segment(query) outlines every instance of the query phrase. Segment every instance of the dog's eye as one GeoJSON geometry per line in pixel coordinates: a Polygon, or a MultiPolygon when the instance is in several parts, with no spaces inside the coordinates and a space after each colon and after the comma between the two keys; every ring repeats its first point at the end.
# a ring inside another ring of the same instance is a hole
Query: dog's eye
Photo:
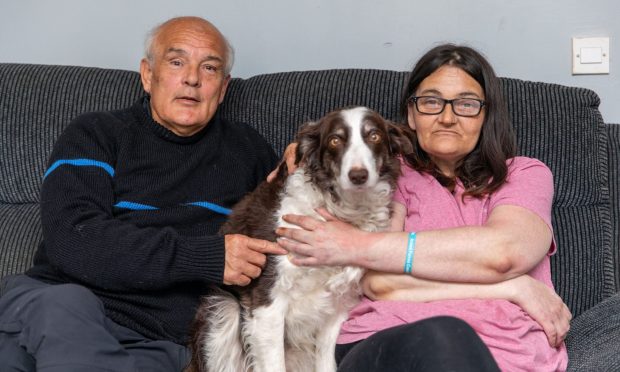
{"type": "Polygon", "coordinates": [[[369,141],[373,143],[377,143],[381,142],[382,138],[381,134],[375,131],[374,131],[370,133],[368,137],[369,141]]]}
{"type": "Polygon", "coordinates": [[[338,137],[333,137],[329,139],[329,146],[333,148],[340,146],[342,142],[340,138],[338,137]]]}

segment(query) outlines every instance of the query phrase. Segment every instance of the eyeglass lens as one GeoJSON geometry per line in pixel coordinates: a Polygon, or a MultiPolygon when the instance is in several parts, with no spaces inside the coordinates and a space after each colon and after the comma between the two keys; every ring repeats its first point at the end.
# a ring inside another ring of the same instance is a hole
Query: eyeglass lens
{"type": "Polygon", "coordinates": [[[448,103],[452,105],[452,109],[455,114],[462,116],[475,116],[480,113],[482,106],[482,102],[478,100],[465,98],[462,99],[446,100],[439,97],[424,96],[420,97],[417,97],[415,101],[418,111],[427,114],[439,114],[445,109],[445,105],[448,103]]]}

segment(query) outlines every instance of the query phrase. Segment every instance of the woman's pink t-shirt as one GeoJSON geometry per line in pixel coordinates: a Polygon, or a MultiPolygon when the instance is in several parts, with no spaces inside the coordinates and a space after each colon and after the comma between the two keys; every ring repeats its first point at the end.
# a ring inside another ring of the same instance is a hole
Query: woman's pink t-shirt
{"type": "MultiPolygon", "coordinates": [[[[350,313],[348,319],[342,326],[338,343],[350,343],[364,339],[381,330],[439,315],[447,315],[459,318],[470,324],[489,348],[501,369],[505,371],[564,371],[567,366],[567,354],[564,344],[558,348],[551,347],[541,326],[517,305],[505,300],[480,300],[476,299],[435,301],[422,303],[402,301],[373,301],[365,297],[350,313]]],[[[551,229],[551,209],[553,193],[553,183],[551,171],[539,160],[517,156],[509,162],[509,172],[506,183],[492,195],[479,199],[467,197],[462,201],[463,185],[457,182],[454,195],[442,186],[431,176],[416,171],[407,166],[403,166],[403,174],[399,181],[394,200],[404,205],[407,211],[405,230],[417,232],[462,226],[484,225],[494,207],[501,205],[511,205],[523,207],[539,215],[551,229]]],[[[528,274],[552,287],[549,257],[555,250],[555,243],[551,244],[549,254],[528,274]]]]}

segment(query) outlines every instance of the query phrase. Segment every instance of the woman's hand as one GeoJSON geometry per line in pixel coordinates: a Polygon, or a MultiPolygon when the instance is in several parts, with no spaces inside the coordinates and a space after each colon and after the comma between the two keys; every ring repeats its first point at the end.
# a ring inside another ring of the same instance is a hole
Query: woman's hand
{"type": "Polygon", "coordinates": [[[560,346],[567,334],[570,328],[571,312],[554,290],[543,283],[534,279],[527,275],[523,275],[507,282],[507,284],[514,285],[514,295],[512,301],[518,305],[540,324],[546,334],[551,346],[556,347],[560,346]]]}
{"type": "Polygon", "coordinates": [[[360,242],[364,239],[365,233],[349,224],[338,220],[323,208],[316,210],[326,221],[321,221],[312,217],[297,215],[284,215],[282,220],[300,227],[302,229],[281,227],[275,230],[279,236],[278,243],[292,254],[288,257],[292,263],[299,266],[329,266],[352,265],[358,266],[359,257],[361,253],[358,248],[362,248],[360,242]]]}

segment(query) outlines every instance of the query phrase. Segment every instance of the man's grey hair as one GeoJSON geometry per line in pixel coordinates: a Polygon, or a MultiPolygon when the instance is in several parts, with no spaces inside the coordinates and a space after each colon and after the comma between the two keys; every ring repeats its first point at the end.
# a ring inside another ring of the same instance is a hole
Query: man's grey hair
{"type": "MultiPolygon", "coordinates": [[[[169,20],[168,20],[154,27],[148,32],[145,40],[144,51],[144,57],[152,67],[154,60],[154,43],[158,35],[162,28],[169,20]]],[[[224,70],[224,76],[228,76],[231,72],[233,67],[235,54],[234,49],[226,37],[220,32],[220,36],[224,42],[226,50],[224,70]]]]}

